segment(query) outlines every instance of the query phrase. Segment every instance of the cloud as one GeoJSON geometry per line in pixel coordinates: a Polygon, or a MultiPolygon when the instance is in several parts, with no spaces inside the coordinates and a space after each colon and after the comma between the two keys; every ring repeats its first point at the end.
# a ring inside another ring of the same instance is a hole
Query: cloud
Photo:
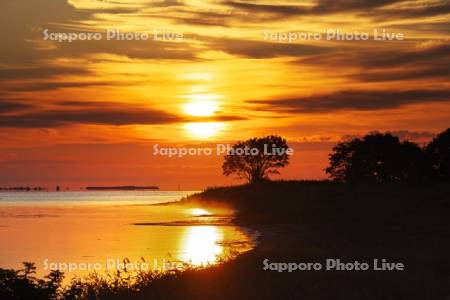
{"type": "Polygon", "coordinates": [[[155,1],[151,3],[151,6],[154,7],[172,7],[185,6],[185,5],[182,1],[176,0],[164,0],[160,1],[155,1]]]}
{"type": "Polygon", "coordinates": [[[269,4],[249,2],[235,1],[223,1],[222,4],[229,6],[235,9],[239,9],[247,11],[251,13],[261,13],[276,14],[285,16],[289,16],[301,14],[306,14],[311,12],[311,10],[308,6],[294,5],[285,5],[269,4]]]}
{"type": "Polygon", "coordinates": [[[281,43],[258,41],[236,39],[224,38],[204,38],[204,40],[212,49],[219,50],[234,55],[242,56],[250,58],[269,58],[287,56],[295,57],[306,56],[316,54],[328,53],[332,49],[325,47],[310,45],[305,45],[290,43],[281,43]]]}
{"type": "Polygon", "coordinates": [[[407,80],[412,80],[428,78],[434,78],[439,77],[446,78],[450,77],[450,68],[446,64],[442,65],[433,65],[421,68],[407,68],[399,70],[386,70],[378,71],[362,72],[351,76],[356,80],[368,82],[392,81],[407,80]]]}
{"type": "Polygon", "coordinates": [[[450,44],[444,42],[437,44],[409,49],[411,48],[398,47],[395,51],[391,50],[367,50],[366,48],[360,49],[355,48],[354,51],[338,51],[332,55],[312,55],[297,59],[298,64],[314,65],[328,68],[332,66],[336,68],[357,68],[358,71],[347,75],[354,80],[371,82],[376,81],[388,81],[409,80],[442,77],[450,77],[450,71],[448,67],[450,63],[450,44]]]}
{"type": "Polygon", "coordinates": [[[57,0],[42,0],[38,1],[30,0],[24,0],[20,1],[0,1],[0,35],[2,38],[2,47],[0,47],[0,63],[9,64],[17,63],[22,64],[25,62],[32,63],[44,57],[42,51],[37,51],[31,41],[36,34],[36,29],[47,24],[76,24],[81,21],[89,18],[90,14],[84,11],[77,10],[65,1],[57,0]]]}
{"type": "Polygon", "coordinates": [[[450,2],[446,0],[443,0],[438,3],[430,5],[419,5],[414,7],[406,8],[388,9],[384,9],[376,10],[377,15],[370,15],[375,19],[385,19],[390,18],[388,19],[399,18],[416,18],[436,16],[445,15],[450,13],[450,2]]]}
{"type": "Polygon", "coordinates": [[[411,49],[413,50],[399,51],[385,50],[372,55],[364,55],[358,58],[360,64],[368,68],[373,67],[379,68],[380,67],[388,67],[412,64],[416,65],[419,63],[440,63],[444,58],[447,62],[450,58],[450,43],[443,43],[437,45],[426,47],[411,49]]]}
{"type": "Polygon", "coordinates": [[[0,103],[0,127],[33,128],[45,128],[60,127],[75,124],[108,125],[114,125],[118,126],[127,125],[144,125],[167,124],[183,122],[235,121],[246,120],[247,118],[239,116],[217,115],[219,116],[204,118],[188,118],[140,105],[114,102],[84,101],[58,101],[52,103],[53,109],[26,111],[23,110],[36,107],[23,102],[5,101],[0,103]],[[1,114],[10,112],[12,114],[1,114]]]}
{"type": "Polygon", "coordinates": [[[63,75],[86,75],[90,73],[87,69],[78,67],[49,66],[42,66],[40,67],[7,67],[0,69],[0,81],[7,80],[21,79],[40,78],[38,79],[46,78],[50,78],[57,77],[63,75]]]}
{"type": "MultiPolygon", "coordinates": [[[[59,69],[49,63],[51,61],[55,62],[60,58],[75,58],[79,60],[85,58],[91,58],[93,54],[110,54],[140,59],[162,59],[195,60],[195,51],[188,43],[174,42],[153,41],[152,36],[146,41],[135,40],[131,41],[110,40],[92,41],[75,41],[71,43],[66,42],[60,43],[56,41],[43,41],[43,30],[48,29],[50,33],[65,33],[96,32],[95,26],[85,24],[97,21],[97,13],[113,15],[141,13],[142,6],[111,1],[105,2],[92,3],[93,8],[89,10],[89,5],[85,5],[79,10],[64,0],[22,0],[20,1],[0,1],[0,36],[2,36],[2,47],[0,47],[0,63],[2,67],[0,74],[0,79],[6,78],[10,75],[10,79],[54,77],[60,75],[83,74],[86,70],[86,65],[73,66],[59,69]],[[33,69],[34,65],[40,68],[33,69]]],[[[176,7],[183,5],[177,1],[170,0],[166,0],[153,3],[160,7],[176,7]]],[[[106,32],[100,32],[106,37],[106,32]]]]}
{"type": "MultiPolygon", "coordinates": [[[[56,41],[50,41],[54,47],[51,49],[39,51],[45,55],[53,57],[63,57],[70,58],[89,57],[93,54],[110,54],[127,57],[133,59],[156,59],[179,60],[197,60],[196,52],[192,45],[187,41],[154,41],[153,32],[148,33],[148,40],[120,40],[119,34],[109,40],[108,41],[106,31],[102,31],[101,33],[104,38],[101,40],[93,40],[87,41],[76,40],[69,43],[59,43],[56,41]]],[[[79,31],[73,30],[60,32],[75,33],[80,33],[79,31]]],[[[52,28],[49,33],[59,32],[57,28],[52,28]]],[[[119,33],[126,34],[125,30],[119,33]]]]}
{"type": "Polygon", "coordinates": [[[377,19],[390,18],[394,17],[401,18],[422,17],[440,15],[449,13],[450,3],[445,0],[436,1],[428,5],[424,5],[422,1],[410,1],[408,2],[417,5],[404,8],[397,7],[396,4],[403,4],[409,1],[404,0],[320,0],[313,5],[287,5],[269,4],[251,1],[224,1],[221,3],[235,9],[243,10],[249,13],[256,14],[268,14],[281,18],[308,15],[308,16],[333,14],[338,13],[347,13],[351,12],[377,19]]]}
{"type": "Polygon", "coordinates": [[[230,20],[236,19],[240,20],[241,15],[234,13],[228,13],[212,11],[205,11],[184,9],[182,10],[177,10],[178,14],[169,15],[169,14],[161,16],[163,18],[173,20],[180,24],[199,26],[215,26],[228,27],[230,20]]]}
{"type": "Polygon", "coordinates": [[[14,112],[34,107],[34,105],[29,103],[19,101],[9,100],[2,100],[4,99],[0,100],[0,114],[14,112]]]}
{"type": "Polygon", "coordinates": [[[412,28],[413,27],[415,31],[418,31],[440,33],[449,34],[450,32],[450,27],[448,23],[448,21],[423,21],[415,20],[413,24],[391,24],[390,27],[394,29],[408,30],[412,28]]]}
{"type": "Polygon", "coordinates": [[[62,81],[60,82],[39,82],[29,83],[11,84],[1,87],[5,90],[13,92],[21,92],[40,91],[53,90],[63,88],[79,88],[95,86],[111,86],[130,85],[130,82],[124,83],[117,82],[97,81],[92,81],[72,82],[62,81]]]}
{"type": "Polygon", "coordinates": [[[288,98],[265,101],[247,101],[250,103],[262,105],[262,109],[295,113],[326,113],[344,110],[366,111],[398,108],[405,105],[417,103],[438,102],[450,101],[450,90],[419,90],[397,91],[379,91],[371,90],[363,91],[350,90],[348,91],[339,91],[334,93],[304,97],[288,98]]]}
{"type": "Polygon", "coordinates": [[[358,48],[352,49],[355,51],[337,51],[332,55],[323,55],[309,56],[304,58],[300,58],[297,62],[307,64],[316,65],[325,64],[323,65],[357,66],[369,69],[372,68],[383,68],[399,66],[423,64],[436,63],[440,62],[443,59],[447,60],[450,59],[450,43],[442,43],[425,47],[412,48],[399,47],[394,51],[391,49],[383,49],[373,50],[365,48],[357,49],[358,48]]]}
{"type": "Polygon", "coordinates": [[[2,116],[0,119],[0,127],[40,128],[59,127],[74,124],[120,125],[126,125],[143,124],[147,125],[158,124],[167,124],[180,121],[180,118],[176,116],[163,111],[139,107],[140,108],[123,105],[117,105],[114,108],[110,107],[103,108],[99,107],[87,109],[72,109],[68,110],[60,109],[49,110],[26,113],[15,115],[2,116]]]}
{"type": "Polygon", "coordinates": [[[317,5],[313,9],[314,11],[321,12],[328,12],[362,10],[372,9],[403,2],[407,2],[404,0],[320,0],[317,5]]]}

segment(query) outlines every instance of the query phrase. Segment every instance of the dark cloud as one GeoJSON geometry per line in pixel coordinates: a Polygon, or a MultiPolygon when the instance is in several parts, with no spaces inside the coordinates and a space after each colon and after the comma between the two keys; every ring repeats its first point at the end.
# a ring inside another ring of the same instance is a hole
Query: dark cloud
{"type": "Polygon", "coordinates": [[[450,78],[450,69],[448,65],[442,64],[444,65],[431,65],[426,67],[418,68],[407,68],[398,70],[394,70],[368,71],[352,75],[353,78],[360,81],[369,82],[393,81],[406,80],[413,80],[431,78],[450,78]]]}
{"type": "Polygon", "coordinates": [[[437,64],[443,60],[448,61],[450,58],[450,43],[442,43],[432,46],[417,48],[406,47],[402,46],[390,49],[383,49],[373,50],[365,48],[359,49],[356,48],[351,51],[339,51],[339,49],[332,55],[312,55],[298,60],[299,63],[323,65],[354,66],[361,67],[366,69],[389,68],[408,65],[429,64],[437,64]]]}
{"type": "Polygon", "coordinates": [[[75,108],[80,109],[78,108],[107,107],[112,107],[124,104],[112,102],[88,101],[76,101],[66,100],[64,101],[58,101],[54,103],[55,105],[64,107],[75,108]]]}
{"type": "Polygon", "coordinates": [[[139,7],[112,7],[110,8],[104,8],[100,9],[96,8],[95,10],[91,10],[92,13],[98,13],[117,14],[133,14],[139,12],[141,8],[139,7]]]}
{"type": "Polygon", "coordinates": [[[390,28],[394,29],[398,30],[396,29],[405,30],[403,29],[410,30],[412,26],[413,27],[415,31],[429,32],[440,33],[444,33],[448,34],[450,33],[450,29],[449,22],[447,21],[432,21],[427,22],[419,21],[415,21],[412,25],[410,24],[392,24],[391,23],[390,28]]]}
{"type": "Polygon", "coordinates": [[[373,67],[377,68],[382,67],[388,67],[412,64],[416,65],[419,63],[442,63],[442,60],[449,61],[450,57],[450,43],[445,43],[434,46],[426,47],[403,51],[381,51],[372,55],[364,55],[358,58],[360,63],[367,68],[373,67]]]}
{"type": "Polygon", "coordinates": [[[53,90],[63,88],[81,88],[95,86],[118,86],[127,84],[127,85],[131,84],[128,81],[128,83],[96,81],[72,82],[63,81],[61,82],[37,82],[29,83],[11,84],[1,87],[5,90],[13,92],[23,92],[40,91],[53,90]]]}
{"type": "Polygon", "coordinates": [[[42,0],[38,1],[30,0],[23,0],[19,1],[0,1],[0,35],[2,38],[2,47],[0,47],[0,63],[9,64],[19,63],[18,64],[35,62],[43,57],[42,51],[36,50],[32,42],[35,38],[37,34],[36,30],[42,26],[50,24],[60,24],[73,25],[89,18],[90,14],[85,11],[77,10],[66,1],[56,0],[42,0]]]}
{"type": "Polygon", "coordinates": [[[170,7],[174,7],[185,6],[185,5],[182,1],[178,0],[164,0],[160,1],[156,1],[151,3],[151,7],[164,7],[162,8],[170,7]]]}
{"type": "Polygon", "coordinates": [[[166,112],[140,107],[138,108],[125,105],[116,105],[116,108],[108,107],[103,108],[100,106],[95,108],[83,109],[58,109],[32,112],[16,115],[2,116],[0,119],[0,127],[38,128],[58,127],[73,124],[86,124],[109,125],[124,125],[143,124],[147,125],[156,124],[167,124],[180,121],[180,118],[166,112]]]}
{"type": "Polygon", "coordinates": [[[25,102],[10,100],[2,100],[4,99],[0,100],[0,114],[5,113],[9,113],[19,111],[30,108],[34,107],[34,105],[29,103],[25,102]]]}
{"type": "Polygon", "coordinates": [[[409,80],[442,77],[446,78],[450,76],[450,44],[446,43],[442,43],[433,46],[421,47],[412,49],[403,47],[387,50],[354,49],[354,51],[338,51],[332,55],[313,55],[298,59],[297,62],[301,64],[315,65],[319,67],[350,68],[357,68],[359,71],[348,76],[354,80],[371,82],[376,81],[388,81],[409,80]]]}
{"type": "MultiPolygon", "coordinates": [[[[148,33],[148,40],[121,40],[114,37],[108,41],[106,32],[99,32],[103,35],[103,40],[95,40],[85,41],[75,40],[70,43],[66,42],[59,43],[56,41],[52,41],[55,48],[48,50],[42,50],[42,55],[53,57],[64,57],[69,58],[74,57],[76,58],[89,56],[93,54],[110,54],[124,56],[133,59],[156,59],[179,60],[196,60],[196,52],[192,45],[187,41],[155,41],[153,32],[148,33]]],[[[59,32],[57,28],[52,28],[49,33],[59,32]]],[[[80,32],[71,30],[66,33],[78,33],[80,32]]],[[[122,30],[121,34],[128,33],[122,30]]],[[[161,38],[161,33],[158,37],[161,38]]]]}
{"type": "Polygon", "coordinates": [[[415,18],[445,15],[450,13],[450,1],[444,0],[439,3],[434,5],[413,7],[413,8],[389,9],[377,10],[376,12],[380,15],[371,15],[375,19],[398,18],[415,18]]]}
{"type": "Polygon", "coordinates": [[[398,91],[375,91],[371,90],[365,91],[351,91],[340,91],[330,94],[316,95],[307,97],[289,98],[265,101],[249,101],[249,103],[258,104],[263,108],[274,111],[281,111],[295,113],[325,113],[344,110],[348,110],[367,111],[397,108],[408,104],[432,102],[446,101],[450,101],[450,90],[420,90],[398,91]]]}
{"type": "MultiPolygon", "coordinates": [[[[71,43],[67,42],[47,41],[43,43],[44,29],[48,29],[50,33],[79,33],[78,28],[82,31],[92,31],[92,27],[86,27],[86,22],[94,20],[97,13],[116,14],[134,14],[142,12],[143,5],[111,1],[105,1],[104,8],[100,1],[96,9],[77,9],[65,0],[22,0],[20,1],[0,1],[0,36],[2,36],[2,47],[0,47],[0,63],[3,67],[0,75],[0,79],[5,78],[10,74],[12,79],[53,77],[59,75],[82,74],[86,66],[74,66],[70,68],[62,68],[58,70],[47,62],[56,60],[60,58],[83,58],[90,57],[94,54],[104,53],[140,59],[162,59],[195,60],[195,51],[186,43],[153,41],[152,36],[146,41],[119,41],[115,40],[107,41],[105,37],[102,41],[75,41],[71,43]],[[39,66],[41,71],[26,66],[39,66]],[[19,66],[25,65],[24,69],[16,67],[19,66]]],[[[182,2],[171,0],[165,0],[153,3],[153,7],[176,7],[183,6],[182,2]]]]}
{"type": "MultiPolygon", "coordinates": [[[[125,108],[128,104],[107,101],[103,102],[95,101],[59,101],[52,103],[55,105],[64,108],[72,108],[79,109],[81,108],[86,109],[90,109],[99,107],[116,108],[120,109],[123,105],[125,108]]],[[[193,122],[200,121],[198,122],[221,121],[233,121],[246,120],[249,118],[242,116],[231,115],[227,115],[222,111],[218,112],[217,111],[217,115],[212,117],[180,117],[180,121],[187,122],[193,122]]]]}
{"type": "Polygon", "coordinates": [[[332,49],[325,47],[310,45],[306,45],[290,43],[281,43],[257,41],[222,38],[204,38],[204,41],[208,44],[210,48],[228,53],[229,54],[253,58],[269,58],[285,56],[299,57],[330,52],[332,49]]]}
{"type": "Polygon", "coordinates": [[[28,79],[33,78],[40,78],[38,79],[46,78],[50,78],[57,77],[63,75],[85,75],[90,73],[86,68],[82,67],[68,67],[48,66],[44,66],[38,67],[8,67],[0,69],[0,80],[28,79]]]}
{"type": "Polygon", "coordinates": [[[385,8],[386,6],[398,3],[407,2],[406,0],[319,0],[314,6],[298,5],[289,5],[267,4],[259,2],[249,1],[222,1],[223,4],[236,9],[243,10],[249,13],[256,14],[269,14],[280,17],[287,17],[307,15],[323,15],[337,13],[345,13],[352,12],[374,18],[379,19],[394,17],[400,18],[419,17],[432,16],[446,14],[449,12],[450,5],[447,0],[442,0],[437,3],[435,2],[430,5],[425,6],[421,3],[417,2],[415,7],[403,8],[385,8]]]}
{"type": "Polygon", "coordinates": [[[239,19],[239,15],[234,13],[226,13],[211,11],[200,11],[198,10],[194,11],[183,9],[185,10],[178,10],[178,15],[165,15],[157,16],[167,19],[173,20],[178,23],[183,24],[199,26],[214,26],[229,27],[229,22],[233,19],[239,19]]]}
{"type": "Polygon", "coordinates": [[[402,2],[406,2],[406,0],[319,0],[318,4],[313,8],[313,11],[320,12],[338,12],[360,10],[364,10],[378,8],[393,4],[402,2]]]}
{"type": "Polygon", "coordinates": [[[180,116],[163,111],[149,108],[143,105],[112,102],[86,101],[62,101],[52,102],[53,109],[29,111],[29,108],[36,108],[35,106],[22,102],[8,101],[0,102],[0,114],[10,112],[11,114],[0,115],[0,127],[37,128],[46,128],[66,126],[71,124],[122,125],[143,125],[168,124],[182,122],[196,122],[233,121],[246,120],[247,118],[239,116],[218,115],[214,117],[200,118],[189,118],[180,116]]]}
{"type": "Polygon", "coordinates": [[[291,15],[306,14],[311,12],[310,8],[306,6],[292,5],[287,5],[267,4],[250,2],[234,1],[223,1],[222,4],[229,6],[233,8],[247,11],[251,13],[262,13],[277,14],[287,16],[291,15]]]}

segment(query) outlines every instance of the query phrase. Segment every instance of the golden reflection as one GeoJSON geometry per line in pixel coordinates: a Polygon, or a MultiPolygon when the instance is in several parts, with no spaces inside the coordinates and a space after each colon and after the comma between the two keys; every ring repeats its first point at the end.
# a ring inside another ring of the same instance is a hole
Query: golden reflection
{"type": "Polygon", "coordinates": [[[223,238],[223,233],[215,226],[192,226],[187,228],[187,232],[183,241],[182,252],[182,260],[198,266],[216,262],[217,257],[223,253],[223,246],[219,245],[219,243],[223,238]]]}
{"type": "Polygon", "coordinates": [[[192,216],[203,216],[210,215],[212,214],[208,211],[202,208],[193,208],[189,210],[189,211],[192,216]]]}
{"type": "Polygon", "coordinates": [[[194,122],[192,123],[187,123],[184,127],[188,134],[190,136],[194,138],[205,139],[210,138],[216,136],[223,130],[225,126],[224,123],[218,122],[194,122]]]}

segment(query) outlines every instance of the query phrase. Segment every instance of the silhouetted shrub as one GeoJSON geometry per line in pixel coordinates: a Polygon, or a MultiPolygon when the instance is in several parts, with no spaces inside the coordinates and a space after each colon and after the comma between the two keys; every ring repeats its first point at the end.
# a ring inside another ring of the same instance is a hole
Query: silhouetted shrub
{"type": "Polygon", "coordinates": [[[19,299],[24,300],[39,300],[58,299],[61,294],[61,285],[63,278],[63,274],[59,271],[55,270],[50,272],[44,279],[37,279],[34,275],[36,271],[36,268],[34,264],[25,262],[23,269],[18,270],[0,269],[0,299],[5,300],[19,299]]]}

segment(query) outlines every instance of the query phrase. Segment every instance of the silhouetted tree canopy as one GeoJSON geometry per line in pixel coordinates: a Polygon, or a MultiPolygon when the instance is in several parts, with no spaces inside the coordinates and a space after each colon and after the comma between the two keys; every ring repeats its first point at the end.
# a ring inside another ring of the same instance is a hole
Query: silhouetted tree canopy
{"type": "Polygon", "coordinates": [[[441,181],[450,182],[450,128],[445,131],[441,133],[428,144],[426,148],[426,153],[429,160],[431,164],[432,173],[435,180],[441,181]]]}
{"type": "Polygon", "coordinates": [[[402,182],[410,182],[414,183],[421,182],[425,177],[427,165],[424,151],[417,144],[407,141],[401,142],[398,137],[389,134],[373,133],[367,135],[362,138],[356,138],[349,141],[340,142],[334,147],[332,152],[329,157],[330,164],[325,171],[336,181],[353,183],[358,182],[374,182],[379,183],[402,182]]]}
{"type": "Polygon", "coordinates": [[[225,156],[225,160],[222,166],[223,174],[227,176],[235,174],[241,179],[246,179],[249,183],[254,183],[269,179],[269,174],[279,174],[278,169],[284,167],[289,164],[288,146],[286,140],[279,136],[273,135],[261,138],[253,138],[245,141],[241,141],[232,146],[231,151],[225,156]],[[279,152],[274,154],[273,148],[276,148],[279,152]],[[250,153],[251,150],[255,153],[250,153]],[[258,153],[256,155],[256,149],[258,153]]]}

